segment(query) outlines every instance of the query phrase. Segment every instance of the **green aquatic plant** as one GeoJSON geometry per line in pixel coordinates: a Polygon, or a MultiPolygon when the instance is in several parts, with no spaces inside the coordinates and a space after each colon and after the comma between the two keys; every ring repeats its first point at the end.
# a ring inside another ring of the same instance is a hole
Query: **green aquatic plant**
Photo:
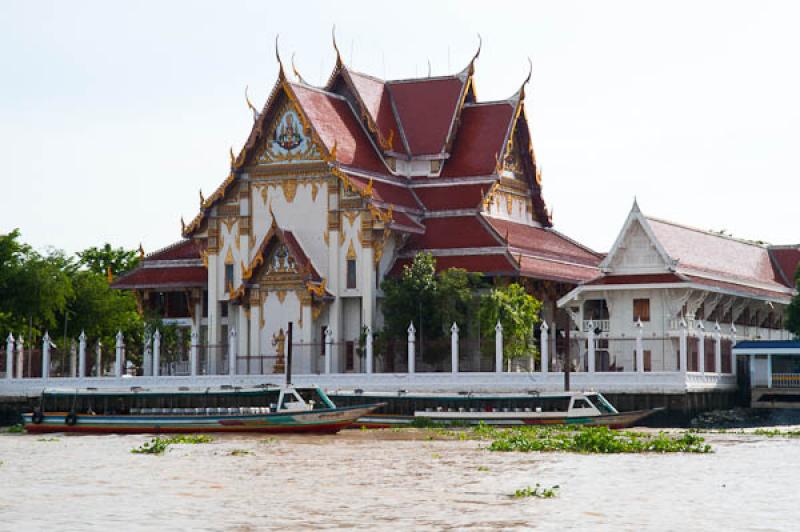
{"type": "Polygon", "coordinates": [[[199,434],[190,434],[188,435],[178,435],[167,438],[156,437],[138,447],[130,451],[135,454],[155,454],[159,455],[164,453],[170,445],[177,444],[199,444],[212,442],[213,438],[207,435],[199,434]]]}
{"type": "Polygon", "coordinates": [[[800,430],[789,430],[783,431],[779,429],[755,429],[752,434],[761,436],[770,437],[787,437],[789,438],[800,437],[800,430]]]}
{"type": "Polygon", "coordinates": [[[497,429],[483,425],[475,428],[475,433],[482,439],[490,441],[488,450],[503,452],[551,452],[555,451],[585,453],[639,453],[650,452],[663,453],[672,452],[705,453],[711,452],[711,448],[703,438],[693,433],[686,432],[678,434],[671,434],[663,432],[652,434],[629,431],[618,431],[603,427],[522,427],[507,429],[497,429]]]}
{"type": "Polygon", "coordinates": [[[12,433],[20,433],[24,432],[24,426],[21,424],[16,424],[7,428],[7,432],[12,433]]]}
{"type": "Polygon", "coordinates": [[[234,449],[229,452],[230,457],[231,456],[243,456],[252,455],[255,454],[251,451],[243,449],[234,449]]]}
{"type": "Polygon", "coordinates": [[[267,445],[270,445],[274,444],[278,442],[278,439],[275,437],[269,437],[258,441],[259,444],[267,445]]]}
{"type": "Polygon", "coordinates": [[[42,442],[55,442],[59,441],[59,438],[55,437],[40,437],[42,438],[38,438],[37,441],[42,442]]]}
{"type": "Polygon", "coordinates": [[[480,472],[488,472],[490,469],[486,466],[480,466],[476,469],[480,472]]]}
{"type": "Polygon", "coordinates": [[[516,490],[512,496],[514,498],[528,498],[530,497],[547,499],[556,497],[558,493],[559,488],[558,484],[549,488],[541,487],[539,483],[537,483],[533,488],[529,486],[516,490]]]}

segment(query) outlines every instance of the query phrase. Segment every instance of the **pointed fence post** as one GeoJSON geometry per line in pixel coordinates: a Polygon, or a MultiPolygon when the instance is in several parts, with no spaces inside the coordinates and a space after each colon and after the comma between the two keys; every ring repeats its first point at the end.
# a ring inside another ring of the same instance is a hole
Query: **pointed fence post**
{"type": "Polygon", "coordinates": [[[198,332],[196,327],[192,327],[191,335],[190,358],[190,375],[194,377],[198,375],[198,332]]]}
{"type": "Polygon", "coordinates": [[[459,373],[459,329],[456,323],[454,321],[451,327],[451,373],[459,373]]]}
{"type": "Polygon", "coordinates": [[[152,342],[152,338],[151,334],[147,331],[145,331],[144,336],[143,370],[143,375],[148,376],[157,376],[157,374],[154,370],[153,361],[152,342]]]}
{"type": "Polygon", "coordinates": [[[115,355],[115,367],[114,374],[117,378],[121,377],[124,367],[124,357],[123,353],[124,345],[124,338],[122,332],[119,330],[116,336],[115,355]]]}
{"type": "Polygon", "coordinates": [[[75,339],[71,339],[70,344],[70,376],[73,378],[77,377],[77,344],[75,339]]]}
{"type": "Polygon", "coordinates": [[[87,346],[86,341],[87,339],[84,331],[82,331],[79,337],[78,364],[78,377],[82,378],[86,377],[86,348],[87,346]]]}
{"type": "Polygon", "coordinates": [[[595,327],[594,322],[590,320],[588,324],[587,342],[588,346],[587,353],[587,370],[590,374],[595,372],[596,346],[595,337],[596,339],[595,327]]]}
{"type": "Polygon", "coordinates": [[[721,329],[720,325],[717,321],[714,326],[715,354],[715,369],[714,367],[716,373],[722,373],[722,363],[721,334],[721,329]]]}
{"type": "Polygon", "coordinates": [[[23,378],[24,374],[24,338],[22,334],[19,334],[17,341],[17,371],[16,375],[19,379],[23,378]]]}
{"type": "Polygon", "coordinates": [[[698,371],[701,373],[705,373],[705,328],[702,321],[698,321],[696,326],[698,331],[697,335],[698,339],[698,371]]]}
{"type": "Polygon", "coordinates": [[[50,374],[50,355],[51,339],[47,330],[44,335],[42,340],[43,344],[42,351],[42,379],[48,379],[50,374]]]}
{"type": "Polygon", "coordinates": [[[373,373],[374,356],[373,349],[373,334],[370,326],[366,326],[366,337],[365,341],[366,347],[366,367],[365,369],[367,374],[373,373]]]}
{"type": "Polygon", "coordinates": [[[6,379],[13,379],[13,361],[14,347],[15,347],[13,334],[10,332],[7,338],[6,353],[6,379]]]}
{"type": "Polygon", "coordinates": [[[637,327],[636,348],[636,368],[637,372],[645,372],[644,363],[644,348],[643,344],[644,328],[642,321],[638,318],[636,326],[637,327]]]}
{"type": "Polygon", "coordinates": [[[153,334],[152,341],[152,377],[160,377],[160,359],[161,337],[160,331],[157,328],[153,334]]]}
{"type": "Polygon", "coordinates": [[[731,336],[731,373],[735,376],[738,370],[737,365],[737,360],[733,350],[737,342],[736,336],[737,330],[734,323],[732,323],[730,328],[731,336]]]}
{"type": "Polygon", "coordinates": [[[679,371],[684,372],[688,371],[687,361],[688,363],[687,350],[687,343],[688,333],[686,320],[682,318],[680,322],[680,326],[679,349],[679,371]]]}
{"type": "Polygon", "coordinates": [[[331,372],[332,349],[333,339],[333,333],[332,329],[328,326],[325,330],[325,334],[324,361],[324,370],[325,374],[330,374],[331,372]]]}
{"type": "Polygon", "coordinates": [[[540,340],[541,344],[540,350],[541,358],[541,373],[549,373],[549,327],[546,321],[543,321],[541,327],[541,336],[540,340]]]}
{"type": "Polygon", "coordinates": [[[498,319],[495,329],[495,372],[502,372],[503,370],[502,364],[503,358],[503,327],[498,319]]]}
{"type": "Polygon", "coordinates": [[[237,355],[237,333],[235,327],[231,327],[229,333],[228,356],[228,363],[229,367],[228,370],[229,376],[235,376],[237,372],[236,373],[237,355]]]}
{"type": "Polygon", "coordinates": [[[96,364],[96,377],[103,377],[102,358],[102,344],[98,339],[95,350],[96,364]]]}
{"type": "Polygon", "coordinates": [[[415,373],[415,335],[416,331],[414,327],[413,320],[409,326],[408,331],[407,329],[408,335],[407,339],[408,343],[408,373],[411,374],[415,373]]]}

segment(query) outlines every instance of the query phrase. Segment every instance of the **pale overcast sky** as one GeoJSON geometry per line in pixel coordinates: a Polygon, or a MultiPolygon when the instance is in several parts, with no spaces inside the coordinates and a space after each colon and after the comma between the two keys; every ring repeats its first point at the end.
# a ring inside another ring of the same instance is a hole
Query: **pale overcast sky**
{"type": "Polygon", "coordinates": [[[73,251],[105,242],[151,251],[179,238],[181,215],[188,221],[197,213],[199,188],[208,194],[228,175],[230,145],[239,150],[253,122],[242,95],[246,84],[257,107],[262,105],[278,75],[272,42],[279,32],[285,64],[295,52],[297,67],[308,81],[316,83],[328,77],[335,58],[329,33],[334,22],[345,61],[355,69],[381,77],[400,78],[426,74],[429,59],[434,76],[461,70],[474,52],[479,32],[485,45],[477,64],[476,85],[479,100],[505,98],[517,90],[526,73],[528,55],[535,65],[527,106],[538,161],[543,169],[544,193],[557,229],[601,252],[610,248],[635,196],[646,213],[702,228],[725,229],[737,236],[779,243],[800,243],[798,210],[800,126],[800,2],[641,2],[556,1],[522,2],[237,2],[36,2],[4,0],[0,7],[0,233],[19,226],[24,239],[37,247],[54,246],[73,251]]]}

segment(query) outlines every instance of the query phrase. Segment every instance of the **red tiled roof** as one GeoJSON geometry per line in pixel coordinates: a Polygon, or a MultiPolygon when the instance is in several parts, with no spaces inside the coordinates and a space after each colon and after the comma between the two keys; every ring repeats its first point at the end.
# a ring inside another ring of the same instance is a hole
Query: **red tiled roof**
{"type": "Polygon", "coordinates": [[[598,266],[602,259],[601,256],[551,230],[526,225],[488,216],[483,217],[502,238],[512,247],[534,252],[537,255],[594,266],[598,266]]]}
{"type": "MultiPolygon", "coordinates": [[[[373,179],[373,197],[377,200],[386,203],[403,206],[410,209],[419,210],[420,206],[409,189],[405,186],[398,184],[394,184],[373,179]]],[[[363,190],[368,186],[369,178],[354,176],[348,173],[349,178],[359,189],[363,190]]]]}
{"type": "Polygon", "coordinates": [[[751,295],[769,298],[781,299],[788,303],[791,298],[791,294],[784,292],[777,291],[764,288],[754,287],[736,283],[709,279],[707,278],[689,275],[684,275],[688,281],[706,286],[728,291],[732,291],[751,295]]]}
{"type": "Polygon", "coordinates": [[[174,243],[153,252],[145,257],[145,260],[161,260],[198,259],[200,256],[200,247],[196,241],[190,239],[186,239],[174,243]]]}
{"type": "Polygon", "coordinates": [[[593,285],[627,285],[654,284],[677,283],[682,283],[686,280],[673,273],[666,273],[662,274],[642,274],[620,275],[608,275],[600,277],[589,282],[586,284],[593,285]]]}
{"type": "Polygon", "coordinates": [[[425,219],[423,223],[427,229],[423,235],[412,235],[407,244],[407,249],[423,249],[427,250],[436,249],[496,247],[502,245],[481,222],[477,215],[471,216],[446,217],[425,219]]]}
{"type": "Polygon", "coordinates": [[[347,101],[331,94],[299,84],[290,84],[292,90],[296,96],[301,107],[328,150],[332,150],[336,145],[336,158],[341,164],[375,172],[387,172],[386,168],[362,126],[358,121],[347,101]]]}
{"type": "Polygon", "coordinates": [[[112,282],[111,287],[115,289],[156,288],[167,289],[171,288],[178,289],[192,287],[207,287],[207,270],[202,266],[177,266],[153,267],[141,266],[112,282]]]}
{"type": "Polygon", "coordinates": [[[773,259],[773,263],[780,275],[779,277],[784,283],[793,288],[796,286],[795,280],[795,276],[798,272],[800,267],[800,245],[795,246],[775,246],[769,248],[769,252],[773,259]]]}
{"type": "MultiPolygon", "coordinates": [[[[437,272],[451,268],[461,268],[471,272],[475,272],[487,274],[512,274],[516,273],[516,268],[508,259],[504,254],[494,254],[492,255],[471,255],[439,256],[435,257],[437,272]]],[[[405,265],[410,265],[413,259],[409,258],[404,258],[396,261],[391,270],[389,275],[395,276],[401,274],[405,265]]]]}
{"type": "Polygon", "coordinates": [[[391,150],[398,152],[405,152],[400,135],[400,131],[392,109],[391,97],[385,83],[381,80],[347,69],[347,73],[350,77],[351,81],[366,109],[385,141],[392,139],[391,150]]]}
{"type": "Polygon", "coordinates": [[[455,77],[424,79],[405,82],[386,82],[399,116],[400,125],[406,137],[412,155],[427,155],[438,154],[444,151],[450,126],[457,109],[464,82],[455,77]]]}
{"type": "Polygon", "coordinates": [[[427,210],[433,211],[444,210],[471,209],[477,209],[480,205],[484,195],[491,188],[491,184],[487,183],[480,184],[461,184],[449,186],[423,187],[413,187],[414,192],[427,210]]]}
{"type": "Polygon", "coordinates": [[[704,231],[656,219],[646,218],[656,238],[671,258],[678,261],[678,270],[694,270],[732,279],[778,285],[783,283],[778,280],[766,247],[741,241],[704,231]]]}
{"type": "Polygon", "coordinates": [[[507,102],[466,106],[462,110],[458,127],[456,131],[451,157],[445,162],[441,177],[490,175],[495,172],[498,156],[504,152],[504,144],[510,123],[513,118],[514,108],[507,102]]]}
{"type": "Polygon", "coordinates": [[[595,278],[599,275],[600,271],[597,267],[593,266],[570,263],[557,262],[539,257],[533,257],[524,255],[519,258],[520,264],[520,275],[537,279],[549,280],[573,284],[577,284],[595,278]]]}
{"type": "Polygon", "coordinates": [[[392,215],[392,219],[389,223],[390,227],[400,230],[410,230],[413,232],[422,233],[426,230],[424,225],[415,221],[409,216],[403,212],[395,211],[392,215]]]}

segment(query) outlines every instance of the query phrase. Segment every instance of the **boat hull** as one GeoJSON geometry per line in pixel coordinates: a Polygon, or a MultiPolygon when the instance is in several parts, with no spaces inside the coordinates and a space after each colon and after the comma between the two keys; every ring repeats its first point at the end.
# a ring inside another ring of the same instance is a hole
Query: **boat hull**
{"type": "Polygon", "coordinates": [[[382,405],[379,404],[341,408],[290,412],[259,415],[162,415],[158,416],[142,415],[78,415],[74,424],[67,424],[67,412],[45,413],[40,423],[34,423],[32,414],[23,414],[23,422],[26,430],[31,433],[68,432],[81,433],[126,433],[130,434],[145,433],[204,433],[208,432],[237,433],[247,432],[264,433],[335,433],[349,426],[360,417],[368,415],[382,405]]]}
{"type": "Polygon", "coordinates": [[[606,426],[614,429],[627,428],[633,426],[662,409],[656,409],[632,411],[613,414],[594,416],[558,416],[546,417],[536,413],[497,412],[492,413],[452,412],[420,412],[413,416],[393,416],[367,415],[353,423],[353,427],[380,428],[387,428],[411,425],[418,419],[430,421],[435,423],[465,425],[519,426],[552,425],[606,426]]]}

